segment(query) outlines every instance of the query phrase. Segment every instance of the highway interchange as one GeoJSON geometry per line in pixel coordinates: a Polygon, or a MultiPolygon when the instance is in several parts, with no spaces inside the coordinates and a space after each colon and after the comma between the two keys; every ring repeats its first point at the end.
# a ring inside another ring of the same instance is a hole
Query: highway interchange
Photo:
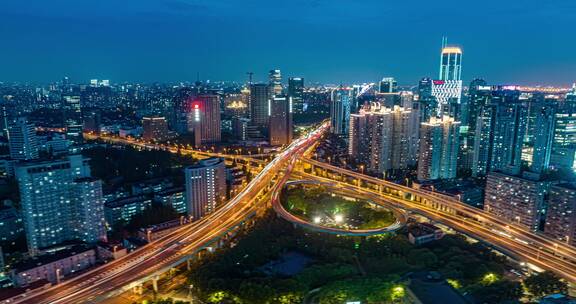
{"type": "MultiPolygon", "coordinates": [[[[552,270],[572,282],[576,282],[576,248],[558,242],[547,237],[503,221],[479,209],[463,204],[452,198],[434,193],[410,188],[310,159],[304,157],[305,152],[310,150],[326,130],[328,125],[324,124],[309,135],[297,140],[274,157],[239,194],[211,215],[187,225],[164,237],[150,243],[126,256],[113,261],[45,290],[32,292],[18,299],[14,303],[32,304],[95,303],[113,293],[130,289],[133,284],[173,266],[199,251],[208,248],[217,239],[252,216],[260,208],[267,208],[265,201],[271,197],[276,199],[284,184],[288,181],[293,169],[297,177],[331,183],[347,191],[352,191],[370,197],[373,201],[394,206],[424,216],[491,244],[521,260],[545,269],[552,270]],[[334,174],[317,175],[303,172],[303,162],[334,174]],[[406,199],[405,194],[411,194],[427,200],[427,204],[411,199],[406,199]],[[365,186],[359,187],[358,179],[373,187],[365,186]],[[382,192],[383,188],[394,189],[391,193],[382,192]]],[[[207,156],[217,156],[212,153],[203,152],[207,156]]],[[[125,142],[122,144],[136,144],[133,142],[125,142]]]]}

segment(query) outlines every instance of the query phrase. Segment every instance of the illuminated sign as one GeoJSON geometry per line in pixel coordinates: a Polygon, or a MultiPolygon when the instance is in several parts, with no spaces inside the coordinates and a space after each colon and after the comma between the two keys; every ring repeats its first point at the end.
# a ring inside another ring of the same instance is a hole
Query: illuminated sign
{"type": "Polygon", "coordinates": [[[446,81],[440,80],[435,80],[432,82],[436,85],[443,85],[445,82],[446,81]]]}

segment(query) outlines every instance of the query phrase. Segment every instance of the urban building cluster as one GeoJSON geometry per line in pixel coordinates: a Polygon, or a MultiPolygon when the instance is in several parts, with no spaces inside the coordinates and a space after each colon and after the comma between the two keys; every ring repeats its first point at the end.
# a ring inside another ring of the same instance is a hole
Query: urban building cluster
{"type": "Polygon", "coordinates": [[[332,91],[330,109],[332,134],[347,146],[348,155],[342,155],[334,151],[321,151],[325,159],[375,176],[457,197],[460,201],[483,209],[496,216],[530,230],[539,231],[563,242],[576,246],[576,207],[574,179],[576,147],[576,85],[572,88],[525,87],[514,85],[490,85],[483,79],[474,79],[467,88],[462,83],[462,51],[460,47],[447,45],[443,40],[438,79],[422,78],[416,87],[400,88],[393,77],[385,77],[381,81],[360,87],[338,87],[332,91]]]}
{"type": "MultiPolygon", "coordinates": [[[[89,158],[80,153],[98,144],[86,140],[92,138],[120,139],[149,147],[209,149],[240,154],[240,149],[278,149],[292,142],[296,125],[329,119],[331,137],[321,144],[318,155],[329,162],[392,181],[457,197],[462,202],[484,210],[507,221],[576,246],[576,186],[572,177],[576,168],[576,86],[570,89],[524,87],[513,85],[492,85],[481,79],[475,79],[467,86],[463,85],[462,49],[443,42],[438,77],[421,79],[415,87],[401,87],[393,77],[386,77],[374,84],[306,86],[302,77],[291,77],[284,81],[280,69],[270,70],[266,82],[254,82],[250,71],[247,83],[205,82],[170,84],[115,84],[107,80],[92,80],[87,84],[74,84],[67,78],[46,86],[0,84],[0,127],[6,154],[0,156],[0,181],[5,193],[0,210],[0,243],[7,248],[21,237],[26,241],[25,259],[5,262],[0,253],[1,266],[13,284],[21,286],[44,280],[54,283],[94,265],[100,260],[116,257],[134,245],[126,243],[112,244],[109,237],[118,226],[131,221],[153,206],[169,206],[181,217],[153,227],[139,227],[142,242],[161,236],[162,230],[198,220],[212,213],[247,182],[246,172],[218,157],[205,158],[181,169],[181,184],[163,178],[143,180],[131,185],[131,189],[108,191],[100,179],[93,177],[89,158]]],[[[422,243],[443,237],[436,227],[423,225],[412,231],[411,242],[422,243]]]]}

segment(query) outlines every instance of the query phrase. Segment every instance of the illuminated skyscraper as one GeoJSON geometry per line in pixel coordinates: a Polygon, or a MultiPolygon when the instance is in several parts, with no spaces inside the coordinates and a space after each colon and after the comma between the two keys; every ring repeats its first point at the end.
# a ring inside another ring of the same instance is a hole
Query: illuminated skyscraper
{"type": "Polygon", "coordinates": [[[449,115],[453,117],[457,117],[461,98],[462,90],[461,69],[462,71],[462,51],[460,47],[446,45],[446,40],[443,40],[443,45],[440,58],[440,66],[439,79],[433,81],[432,94],[438,103],[438,115],[449,115]]]}
{"type": "Polygon", "coordinates": [[[282,94],[283,89],[281,79],[282,79],[281,75],[281,71],[279,69],[269,70],[269,86],[271,97],[282,94]]]}
{"type": "Polygon", "coordinates": [[[269,109],[270,103],[269,99],[270,97],[269,86],[266,84],[252,84],[250,87],[250,107],[252,124],[259,127],[266,128],[268,127],[269,117],[269,109]]]}
{"type": "Polygon", "coordinates": [[[484,176],[491,171],[503,170],[511,174],[519,174],[521,169],[521,160],[523,139],[525,134],[528,114],[526,104],[519,100],[519,92],[514,90],[500,90],[492,92],[491,102],[481,107],[479,111],[476,125],[475,134],[472,173],[475,176],[484,176]]]}
{"type": "Polygon", "coordinates": [[[378,92],[381,93],[392,93],[397,92],[397,81],[392,77],[384,77],[378,84],[378,92]]]}
{"type": "Polygon", "coordinates": [[[194,144],[197,146],[204,144],[211,144],[220,142],[221,138],[220,101],[218,95],[198,95],[188,101],[188,114],[187,118],[188,124],[188,132],[194,132],[194,144]]]}
{"type": "Polygon", "coordinates": [[[443,118],[431,118],[429,122],[422,123],[420,129],[420,144],[418,166],[417,175],[419,180],[451,179],[456,177],[458,149],[459,147],[459,133],[460,123],[445,115],[443,118]]]}
{"type": "Polygon", "coordinates": [[[531,135],[531,140],[529,143],[532,149],[532,157],[530,165],[530,170],[533,172],[540,173],[549,168],[555,128],[554,127],[556,115],[557,104],[555,100],[548,100],[543,97],[545,96],[535,95],[530,105],[530,116],[534,116],[534,124],[530,131],[531,135]]]}
{"type": "Polygon", "coordinates": [[[292,105],[294,113],[300,114],[305,111],[304,98],[303,100],[304,90],[304,79],[299,77],[291,77],[288,81],[288,97],[292,99],[292,105]]]}
{"type": "Polygon", "coordinates": [[[352,97],[349,89],[341,87],[340,88],[333,90],[331,94],[330,114],[331,120],[331,124],[330,129],[331,133],[342,136],[348,136],[348,132],[350,116],[350,109],[352,97]]]}
{"type": "Polygon", "coordinates": [[[444,43],[441,54],[440,67],[439,80],[448,81],[457,81],[461,80],[462,58],[462,52],[461,48],[453,46],[448,46],[444,43]]]}
{"type": "Polygon", "coordinates": [[[223,203],[226,198],[226,169],[224,159],[220,158],[210,158],[202,160],[197,164],[186,168],[185,173],[186,204],[188,214],[192,216],[193,220],[198,220],[207,215],[215,211],[219,204],[223,203]]]}
{"type": "Polygon", "coordinates": [[[560,168],[572,168],[576,171],[576,90],[576,86],[571,93],[567,94],[565,101],[558,109],[555,120],[555,128],[553,146],[551,158],[551,165],[560,168]]]}
{"type": "Polygon", "coordinates": [[[269,141],[270,145],[288,145],[292,140],[292,102],[291,97],[288,97],[280,95],[275,95],[271,101],[271,106],[269,122],[270,123],[269,130],[269,141]]]}
{"type": "Polygon", "coordinates": [[[9,125],[9,142],[10,158],[18,160],[28,160],[37,159],[39,156],[39,148],[34,124],[30,123],[24,118],[18,118],[16,121],[9,125]]]}

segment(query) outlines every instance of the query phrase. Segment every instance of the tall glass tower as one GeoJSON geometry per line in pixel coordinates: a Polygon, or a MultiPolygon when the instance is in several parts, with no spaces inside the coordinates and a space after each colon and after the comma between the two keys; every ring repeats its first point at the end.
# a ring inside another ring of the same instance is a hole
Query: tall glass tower
{"type": "Polygon", "coordinates": [[[439,80],[449,81],[450,80],[461,80],[462,58],[462,51],[459,47],[449,46],[444,46],[442,49],[440,67],[439,80]]]}

